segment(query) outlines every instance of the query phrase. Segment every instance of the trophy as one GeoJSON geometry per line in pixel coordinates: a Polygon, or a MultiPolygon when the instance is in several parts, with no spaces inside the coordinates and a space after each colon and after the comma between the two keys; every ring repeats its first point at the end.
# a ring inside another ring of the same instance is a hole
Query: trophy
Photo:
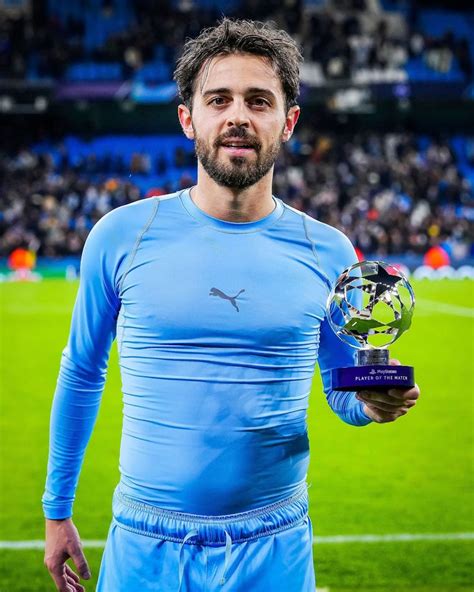
{"type": "Polygon", "coordinates": [[[357,366],[331,369],[332,389],[338,391],[383,390],[391,388],[411,388],[414,384],[414,369],[408,366],[389,366],[389,353],[387,346],[395,341],[410,327],[415,303],[414,293],[410,284],[401,271],[386,263],[378,261],[363,261],[348,268],[340,275],[328,298],[326,309],[329,323],[332,329],[341,340],[353,347],[357,348],[357,366]]]}

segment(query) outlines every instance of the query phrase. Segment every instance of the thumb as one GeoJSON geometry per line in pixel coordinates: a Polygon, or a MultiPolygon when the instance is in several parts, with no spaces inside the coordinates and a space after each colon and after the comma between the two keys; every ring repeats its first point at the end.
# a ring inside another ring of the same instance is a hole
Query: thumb
{"type": "Polygon", "coordinates": [[[401,365],[401,362],[397,359],[392,358],[389,360],[389,364],[392,366],[397,366],[401,365]]]}
{"type": "Polygon", "coordinates": [[[90,579],[91,575],[89,567],[86,559],[81,547],[77,545],[70,554],[71,558],[73,561],[78,571],[80,576],[84,579],[90,579]]]}

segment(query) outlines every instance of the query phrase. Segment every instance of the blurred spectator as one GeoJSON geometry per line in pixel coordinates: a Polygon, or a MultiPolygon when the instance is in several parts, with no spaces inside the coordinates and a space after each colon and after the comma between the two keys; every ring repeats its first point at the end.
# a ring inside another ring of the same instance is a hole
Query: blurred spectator
{"type": "MultiPolygon", "coordinates": [[[[48,19],[41,21],[28,16],[0,19],[0,77],[12,78],[43,77],[63,78],[69,65],[78,62],[103,62],[122,63],[124,79],[134,78],[144,64],[162,62],[174,64],[186,37],[197,35],[202,28],[215,24],[222,13],[211,6],[190,1],[173,2],[165,0],[154,2],[143,0],[128,3],[129,10],[128,23],[124,18],[121,31],[110,33],[99,45],[91,44],[86,29],[86,12],[96,10],[94,28],[99,30],[102,20],[105,31],[107,23],[116,16],[117,10],[115,0],[104,0],[95,8],[85,8],[83,18],[69,17],[61,22],[51,11],[48,19]]],[[[441,73],[449,72],[457,59],[461,73],[469,80],[474,74],[468,38],[457,40],[449,30],[441,37],[426,35],[402,19],[402,26],[389,26],[384,11],[373,10],[373,3],[362,0],[334,0],[315,11],[307,8],[302,0],[272,0],[262,3],[251,0],[241,0],[234,13],[228,11],[228,16],[274,21],[289,32],[301,45],[306,61],[319,63],[325,76],[330,79],[346,78],[362,70],[374,71],[403,68],[409,57],[421,57],[428,66],[441,73]]]]}
{"type": "MultiPolygon", "coordinates": [[[[433,138],[422,151],[416,137],[408,133],[364,134],[346,137],[317,133],[310,127],[302,127],[288,144],[284,145],[275,167],[274,193],[290,205],[342,230],[363,253],[379,256],[402,253],[425,253],[429,247],[440,245],[455,261],[470,254],[474,217],[474,198],[472,186],[459,170],[454,153],[448,141],[433,138]]],[[[194,162],[194,155],[180,148],[174,152],[173,167],[184,170],[178,185],[156,185],[156,172],[163,176],[168,173],[168,163],[162,154],[133,153],[128,163],[121,155],[92,153],[73,166],[64,145],[59,144],[54,154],[36,154],[26,147],[20,148],[16,153],[0,157],[0,255],[6,256],[17,247],[26,248],[43,256],[79,255],[88,233],[97,220],[112,209],[145,196],[159,195],[192,185],[194,180],[184,176],[185,168],[194,162]],[[140,191],[129,179],[128,172],[150,178],[149,187],[140,191]]],[[[466,159],[472,158],[474,143],[466,140],[466,159]]]]}

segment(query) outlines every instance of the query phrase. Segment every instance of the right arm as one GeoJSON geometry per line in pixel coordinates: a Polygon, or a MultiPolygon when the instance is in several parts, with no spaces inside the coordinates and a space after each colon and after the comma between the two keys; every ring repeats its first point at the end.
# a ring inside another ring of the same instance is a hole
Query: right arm
{"type": "Polygon", "coordinates": [[[67,345],[62,354],[60,370],[51,413],[49,454],[46,486],[42,500],[46,523],[46,545],[45,562],[59,590],[66,592],[83,589],[77,582],[78,578],[65,562],[69,557],[73,559],[81,575],[87,578],[88,568],[80,546],[79,536],[71,520],[73,502],[85,451],[97,417],[105,381],[110,347],[115,337],[116,323],[120,305],[115,279],[116,262],[108,238],[108,233],[103,230],[111,225],[104,219],[93,228],[85,244],[81,261],[80,285],[73,313],[70,333],[67,345]]]}

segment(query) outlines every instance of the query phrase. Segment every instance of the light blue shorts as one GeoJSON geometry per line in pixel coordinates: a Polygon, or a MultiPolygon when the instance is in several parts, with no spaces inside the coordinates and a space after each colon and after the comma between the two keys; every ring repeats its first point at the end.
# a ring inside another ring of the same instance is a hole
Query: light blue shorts
{"type": "Polygon", "coordinates": [[[312,528],[308,513],[308,498],[305,484],[301,491],[286,500],[243,513],[219,516],[206,516],[172,512],[142,503],[122,494],[119,487],[115,491],[113,503],[113,515],[100,570],[97,592],[315,592],[315,582],[312,552],[312,528]]]}

